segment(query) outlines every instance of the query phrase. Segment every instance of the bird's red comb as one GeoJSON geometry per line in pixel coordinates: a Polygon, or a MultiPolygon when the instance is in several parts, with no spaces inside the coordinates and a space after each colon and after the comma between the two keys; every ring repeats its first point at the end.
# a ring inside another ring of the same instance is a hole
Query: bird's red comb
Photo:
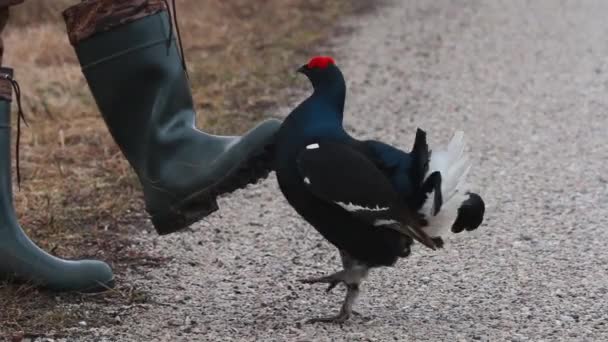
{"type": "Polygon", "coordinates": [[[318,68],[326,68],[331,65],[335,65],[335,62],[333,58],[328,56],[317,56],[310,59],[310,60],[307,65],[309,69],[318,68]]]}

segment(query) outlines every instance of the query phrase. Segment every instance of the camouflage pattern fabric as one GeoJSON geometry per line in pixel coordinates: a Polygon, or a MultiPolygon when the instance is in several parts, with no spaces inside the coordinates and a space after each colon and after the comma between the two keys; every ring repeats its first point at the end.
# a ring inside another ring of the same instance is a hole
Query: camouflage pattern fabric
{"type": "Polygon", "coordinates": [[[97,33],[108,31],[114,28],[160,12],[166,10],[165,2],[162,0],[85,0],[78,4],[70,7],[63,12],[63,16],[66,24],[69,40],[73,46],[84,40],[97,33]]]}

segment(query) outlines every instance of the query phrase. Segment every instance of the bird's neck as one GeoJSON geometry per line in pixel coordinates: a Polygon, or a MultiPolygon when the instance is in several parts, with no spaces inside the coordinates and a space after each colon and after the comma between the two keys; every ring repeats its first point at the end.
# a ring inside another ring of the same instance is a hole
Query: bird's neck
{"type": "Polygon", "coordinates": [[[315,87],[312,97],[321,101],[329,105],[330,108],[335,111],[338,115],[339,122],[342,124],[345,101],[346,90],[344,86],[332,85],[324,85],[315,87]]]}

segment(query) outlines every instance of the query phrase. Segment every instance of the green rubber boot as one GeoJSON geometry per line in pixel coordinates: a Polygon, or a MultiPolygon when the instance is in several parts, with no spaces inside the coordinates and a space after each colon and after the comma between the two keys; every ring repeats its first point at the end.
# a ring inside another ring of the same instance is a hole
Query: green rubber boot
{"type": "Polygon", "coordinates": [[[275,120],[265,121],[242,136],[217,136],[204,133],[196,128],[194,106],[186,73],[176,44],[171,18],[163,0],[127,0],[121,1],[89,0],[69,8],[63,13],[71,43],[74,47],[89,86],[111,134],[137,175],[143,187],[146,208],[158,233],[168,234],[187,227],[218,209],[216,196],[236,190],[267,176],[271,169],[271,152],[275,134],[282,122],[275,120]]]}
{"type": "Polygon", "coordinates": [[[48,254],[35,245],[25,234],[17,221],[13,205],[11,168],[10,137],[11,130],[10,121],[12,89],[11,90],[12,69],[0,68],[0,279],[12,279],[30,282],[36,285],[59,291],[99,292],[114,286],[112,270],[106,263],[93,260],[69,261],[63,260],[48,254]]]}

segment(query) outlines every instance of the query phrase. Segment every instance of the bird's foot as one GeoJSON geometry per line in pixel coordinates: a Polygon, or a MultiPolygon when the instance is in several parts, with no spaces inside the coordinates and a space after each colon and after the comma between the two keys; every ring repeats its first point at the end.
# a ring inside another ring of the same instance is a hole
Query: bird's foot
{"type": "Polygon", "coordinates": [[[322,277],[310,278],[306,279],[302,279],[299,281],[306,284],[325,283],[329,284],[328,289],[327,287],[326,292],[330,292],[334,288],[340,283],[345,281],[344,277],[345,273],[344,271],[340,271],[330,275],[322,277]]]}
{"type": "Polygon", "coordinates": [[[310,320],[306,321],[307,324],[320,323],[327,323],[340,324],[344,323],[350,318],[352,314],[359,314],[352,311],[350,312],[342,310],[341,310],[339,314],[334,316],[309,319],[310,320]]]}

